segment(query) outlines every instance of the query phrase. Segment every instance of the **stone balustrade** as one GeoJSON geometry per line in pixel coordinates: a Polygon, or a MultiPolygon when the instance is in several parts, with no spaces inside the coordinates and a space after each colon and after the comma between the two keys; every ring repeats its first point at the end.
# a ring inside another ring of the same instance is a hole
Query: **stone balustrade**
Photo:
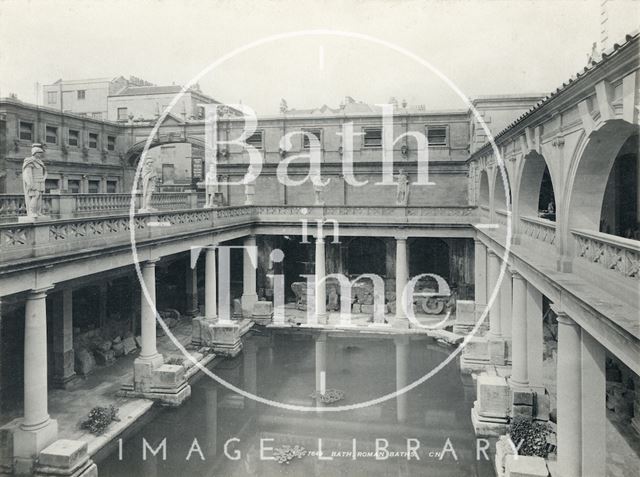
{"type": "Polygon", "coordinates": [[[495,209],[495,216],[496,222],[502,226],[506,227],[506,226],[508,222],[508,217],[510,217],[512,212],[499,209],[495,209]]]}
{"type": "Polygon", "coordinates": [[[249,225],[255,222],[266,223],[289,222],[298,224],[301,217],[309,217],[309,226],[313,228],[315,219],[335,219],[342,222],[377,224],[399,223],[424,225],[436,223],[467,225],[477,221],[474,208],[470,207],[350,207],[306,207],[286,206],[234,206],[208,209],[196,208],[148,213],[136,213],[131,218],[127,212],[101,216],[69,218],[31,223],[0,224],[0,253],[6,262],[53,255],[63,255],[97,247],[110,247],[129,244],[133,233],[136,241],[142,242],[180,234],[198,233],[211,230],[215,227],[230,225],[249,225]]]}
{"type": "MultiPolygon", "coordinates": [[[[87,194],[44,194],[44,215],[62,219],[75,217],[107,215],[107,214],[127,212],[130,208],[133,200],[135,211],[141,207],[142,198],[140,193],[109,193],[87,194]]],[[[176,210],[196,208],[204,202],[204,196],[195,192],[167,192],[154,194],[152,198],[152,207],[161,210],[176,210]]],[[[17,221],[17,217],[26,215],[24,196],[15,194],[0,194],[0,222],[4,223],[17,221]]]]}
{"type": "Polygon", "coordinates": [[[575,242],[575,253],[577,258],[590,264],[594,264],[602,268],[613,271],[623,277],[635,280],[640,280],[640,241],[628,239],[593,231],[581,230],[574,229],[572,232],[575,242]]]}
{"type": "Polygon", "coordinates": [[[522,234],[535,240],[550,245],[556,245],[556,229],[555,222],[549,220],[536,217],[521,217],[521,226],[522,234]]]}

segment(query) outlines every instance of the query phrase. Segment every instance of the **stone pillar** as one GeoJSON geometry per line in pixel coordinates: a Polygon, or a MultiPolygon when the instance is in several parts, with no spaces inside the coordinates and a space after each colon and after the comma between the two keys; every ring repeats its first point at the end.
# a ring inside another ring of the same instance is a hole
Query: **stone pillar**
{"type": "Polygon", "coordinates": [[[501,324],[500,327],[502,335],[506,339],[510,339],[512,335],[512,306],[513,302],[512,281],[512,275],[508,267],[505,270],[504,278],[501,283],[500,290],[500,320],[501,324]]]}
{"type": "Polygon", "coordinates": [[[486,308],[487,300],[487,250],[485,245],[478,240],[475,240],[474,253],[474,271],[475,275],[474,280],[474,291],[475,305],[476,319],[479,319],[486,308]]]}
{"type": "Polygon", "coordinates": [[[606,476],[606,459],[607,455],[606,430],[607,425],[606,410],[606,382],[605,359],[605,348],[594,338],[584,330],[581,330],[581,338],[582,392],[581,390],[582,404],[581,408],[582,416],[582,470],[588,469],[588,476],[601,477],[606,476]]]}
{"type": "Polygon", "coordinates": [[[512,370],[510,382],[514,388],[523,388],[528,386],[528,360],[527,313],[526,307],[527,291],[527,285],[525,280],[517,271],[512,269],[509,273],[512,277],[513,304],[512,309],[512,370]]]}
{"type": "Polygon", "coordinates": [[[101,328],[105,326],[107,322],[107,317],[108,285],[109,285],[107,281],[101,281],[99,285],[99,323],[101,328]]]}
{"type": "MultiPolygon", "coordinates": [[[[488,250],[487,264],[489,280],[488,279],[487,301],[489,301],[489,298],[494,291],[498,283],[500,271],[500,263],[499,258],[493,250],[488,250]]],[[[500,293],[498,293],[489,311],[490,325],[489,335],[492,337],[502,337],[500,313],[500,293]]]]}
{"type": "Polygon", "coordinates": [[[151,364],[154,366],[163,364],[163,357],[158,353],[156,345],[156,287],[155,272],[156,260],[150,260],[143,263],[142,268],[142,276],[146,292],[142,291],[141,296],[141,349],[139,357],[134,361],[137,363],[151,364]],[[149,298],[147,300],[147,293],[149,298]]]}
{"type": "Polygon", "coordinates": [[[47,359],[46,293],[48,289],[44,288],[30,291],[27,299],[25,309],[24,368],[24,417],[19,427],[14,433],[14,456],[17,460],[17,471],[29,470],[40,452],[56,440],[58,429],[57,421],[50,418],[48,412],[47,359]]]}
{"type": "Polygon", "coordinates": [[[325,244],[323,237],[319,233],[315,241],[315,310],[317,318],[317,322],[320,324],[326,324],[327,319],[326,304],[326,283],[324,279],[326,275],[325,244]]]}
{"type": "Polygon", "coordinates": [[[527,297],[526,304],[527,316],[526,320],[527,326],[527,358],[529,386],[537,392],[541,392],[544,390],[543,373],[543,352],[544,346],[543,325],[542,295],[531,283],[527,283],[527,297]]]}
{"type": "Polygon", "coordinates": [[[61,388],[65,388],[67,383],[71,381],[75,376],[74,361],[73,336],[73,289],[63,289],[59,294],[61,299],[56,304],[61,308],[54,313],[53,332],[53,358],[54,362],[53,379],[53,386],[61,388]]]}
{"type": "Polygon", "coordinates": [[[216,249],[212,247],[206,248],[205,271],[205,320],[216,321],[218,317],[217,314],[217,297],[216,274],[216,249]]]}
{"type": "Polygon", "coordinates": [[[190,263],[188,263],[186,273],[186,299],[187,301],[185,309],[186,313],[191,316],[197,316],[199,308],[198,299],[198,281],[197,264],[192,268],[190,263]]]}
{"type": "Polygon", "coordinates": [[[256,291],[256,267],[251,259],[251,254],[255,254],[254,250],[256,246],[256,237],[253,235],[249,235],[244,239],[243,262],[243,286],[242,305],[243,317],[246,318],[251,319],[254,306],[258,299],[256,291]]]}
{"type": "MultiPolygon", "coordinates": [[[[408,384],[409,341],[409,338],[406,336],[402,336],[394,339],[396,354],[396,392],[403,388],[408,384]]],[[[400,423],[406,422],[407,418],[407,393],[403,393],[396,396],[397,412],[397,421],[400,423]]]]}
{"type": "MultiPolygon", "coordinates": [[[[315,386],[318,393],[322,391],[327,392],[323,388],[322,384],[326,384],[327,358],[327,335],[323,333],[316,338],[315,345],[315,386]]],[[[317,398],[317,404],[320,405],[320,400],[317,398]]]]}
{"type": "Polygon", "coordinates": [[[557,311],[558,329],[557,386],[557,455],[558,474],[564,477],[578,477],[582,476],[581,467],[581,437],[582,433],[581,424],[582,409],[581,400],[581,334],[579,326],[564,313],[557,311]]]}
{"type": "Polygon", "coordinates": [[[397,324],[408,325],[405,309],[406,304],[402,300],[404,290],[408,281],[407,245],[407,237],[396,237],[396,278],[396,318],[397,324]]]}

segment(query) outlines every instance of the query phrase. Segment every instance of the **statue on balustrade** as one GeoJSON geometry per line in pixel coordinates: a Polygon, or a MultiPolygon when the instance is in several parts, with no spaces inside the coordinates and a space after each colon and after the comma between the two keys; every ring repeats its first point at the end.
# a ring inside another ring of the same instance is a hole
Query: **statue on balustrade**
{"type": "Polygon", "coordinates": [[[24,159],[22,167],[23,186],[25,199],[25,204],[28,218],[32,219],[43,215],[43,195],[45,191],[45,183],[47,175],[47,170],[44,161],[44,148],[42,144],[37,143],[32,145],[31,152],[31,156],[24,159]]]}
{"type": "Polygon", "coordinates": [[[154,210],[151,206],[152,197],[156,187],[157,175],[154,158],[150,157],[145,157],[144,160],[141,174],[142,196],[142,205],[141,212],[149,212],[154,210]]]}
{"type": "Polygon", "coordinates": [[[320,206],[324,206],[325,202],[323,198],[323,192],[325,188],[329,183],[332,179],[328,179],[323,183],[321,179],[316,179],[318,180],[313,181],[313,187],[315,198],[315,204],[313,205],[320,206]]]}
{"type": "Polygon", "coordinates": [[[215,172],[215,168],[211,166],[208,171],[205,177],[205,187],[206,197],[205,208],[212,208],[220,205],[220,195],[218,181],[217,176],[215,172]]]}
{"type": "Polygon", "coordinates": [[[409,179],[407,175],[402,168],[400,169],[397,177],[397,186],[396,205],[400,205],[405,206],[408,204],[409,192],[409,179]]]}

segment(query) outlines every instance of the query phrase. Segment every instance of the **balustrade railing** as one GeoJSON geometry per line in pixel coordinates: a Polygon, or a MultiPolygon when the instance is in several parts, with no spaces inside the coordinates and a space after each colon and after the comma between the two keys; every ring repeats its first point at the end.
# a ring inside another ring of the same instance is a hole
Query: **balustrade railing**
{"type": "Polygon", "coordinates": [[[550,245],[555,245],[556,241],[556,229],[555,222],[537,217],[521,217],[521,228],[522,234],[535,240],[543,242],[550,245]]]}
{"type": "Polygon", "coordinates": [[[583,260],[590,264],[595,264],[605,269],[613,271],[625,277],[640,280],[640,241],[618,237],[598,232],[585,230],[578,230],[574,229],[572,232],[575,242],[575,252],[578,259],[583,260]]]}
{"type": "MultiPolygon", "coordinates": [[[[44,194],[44,214],[57,219],[61,219],[74,217],[106,215],[121,212],[129,211],[133,197],[135,210],[140,209],[142,200],[140,193],[133,196],[127,193],[101,193],[97,194],[44,194]]],[[[153,194],[151,206],[160,210],[170,210],[193,209],[198,208],[198,203],[204,201],[203,195],[195,192],[170,192],[153,194]]],[[[25,196],[16,194],[0,194],[0,222],[4,223],[17,221],[17,217],[26,215],[25,196]]]]}

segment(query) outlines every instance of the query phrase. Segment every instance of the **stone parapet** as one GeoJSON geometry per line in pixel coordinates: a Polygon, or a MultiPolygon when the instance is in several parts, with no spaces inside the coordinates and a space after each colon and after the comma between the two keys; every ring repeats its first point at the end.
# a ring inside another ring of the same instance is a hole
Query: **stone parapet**
{"type": "Polygon", "coordinates": [[[97,465],[89,458],[86,442],[64,439],[60,439],[55,442],[46,448],[40,453],[37,464],[35,468],[34,476],[39,477],[51,477],[55,476],[76,477],[98,477],[97,465]]]}

